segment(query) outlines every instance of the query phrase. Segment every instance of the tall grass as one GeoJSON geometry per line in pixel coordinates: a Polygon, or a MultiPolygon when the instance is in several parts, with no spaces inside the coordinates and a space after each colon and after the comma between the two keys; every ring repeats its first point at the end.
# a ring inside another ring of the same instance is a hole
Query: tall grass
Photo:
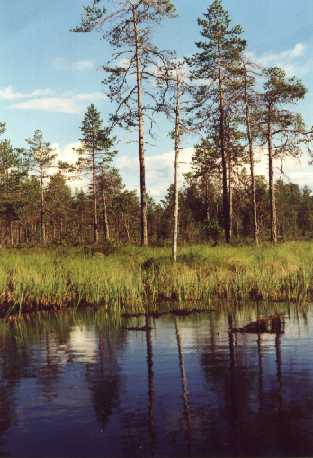
{"type": "Polygon", "coordinates": [[[313,298],[313,244],[306,242],[293,242],[276,246],[248,247],[212,247],[204,245],[182,248],[178,262],[174,265],[170,260],[170,250],[166,248],[146,248],[126,247],[111,255],[105,256],[100,253],[89,254],[77,249],[44,249],[0,250],[0,302],[4,314],[14,311],[20,312],[31,309],[46,308],[50,309],[84,305],[102,305],[111,310],[143,311],[148,306],[156,310],[161,304],[168,303],[176,307],[182,304],[197,304],[205,307],[217,300],[241,303],[249,300],[305,302],[309,298],[313,298]]]}

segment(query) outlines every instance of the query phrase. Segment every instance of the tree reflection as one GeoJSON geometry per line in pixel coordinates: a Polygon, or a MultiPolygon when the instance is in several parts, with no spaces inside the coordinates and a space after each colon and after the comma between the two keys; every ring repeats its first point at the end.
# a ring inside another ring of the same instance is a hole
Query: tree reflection
{"type": "Polygon", "coordinates": [[[147,361],[148,385],[148,412],[149,430],[151,446],[151,450],[154,451],[156,445],[155,420],[155,384],[154,379],[153,356],[153,352],[151,330],[151,319],[147,313],[145,317],[146,335],[147,361]]]}
{"type": "Polygon", "coordinates": [[[95,359],[95,361],[86,364],[86,379],[92,395],[92,401],[97,420],[103,432],[111,416],[114,408],[118,407],[121,382],[119,360],[119,355],[125,343],[126,337],[126,331],[120,329],[108,330],[98,335],[98,344],[95,359]]]}
{"type": "Polygon", "coordinates": [[[178,353],[179,365],[181,381],[183,398],[183,411],[185,423],[185,427],[187,439],[187,444],[188,452],[189,456],[191,453],[192,431],[190,410],[189,393],[187,377],[186,373],[184,357],[182,336],[181,335],[177,318],[175,318],[175,328],[177,345],[178,353]]]}

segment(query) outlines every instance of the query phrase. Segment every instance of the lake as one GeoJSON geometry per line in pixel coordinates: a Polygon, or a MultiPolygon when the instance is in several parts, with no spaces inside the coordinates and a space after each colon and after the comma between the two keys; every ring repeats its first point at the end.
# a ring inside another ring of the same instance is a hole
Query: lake
{"type": "Polygon", "coordinates": [[[313,309],[282,306],[257,310],[255,306],[234,310],[222,306],[215,311],[189,316],[168,315],[149,319],[149,330],[135,330],[146,324],[144,317],[128,319],[107,316],[103,311],[90,311],[65,312],[55,315],[43,313],[0,325],[0,456],[25,457],[104,457],[271,456],[313,456],[313,309]],[[251,333],[229,332],[229,328],[240,328],[260,316],[273,316],[279,307],[282,331],[251,333]]]}

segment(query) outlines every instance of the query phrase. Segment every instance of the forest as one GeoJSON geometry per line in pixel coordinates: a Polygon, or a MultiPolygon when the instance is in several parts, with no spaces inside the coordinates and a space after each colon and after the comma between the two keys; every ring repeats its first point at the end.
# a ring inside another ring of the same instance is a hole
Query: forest
{"type": "Polygon", "coordinates": [[[94,33],[96,39],[103,38],[111,45],[112,57],[103,66],[103,89],[111,104],[111,115],[105,120],[94,104],[87,107],[81,122],[81,133],[80,146],[73,151],[73,163],[62,162],[40,128],[31,134],[23,147],[15,146],[6,135],[6,124],[1,123],[0,162],[0,240],[3,247],[17,247],[42,245],[111,246],[126,244],[157,245],[171,245],[176,260],[177,243],[232,243],[310,239],[313,231],[313,195],[308,185],[303,187],[274,176],[278,166],[283,170],[284,160],[289,157],[299,158],[310,151],[312,132],[297,109],[297,104],[303,100],[307,91],[300,79],[289,76],[281,67],[263,68],[249,57],[242,27],[233,23],[221,0],[214,0],[198,20],[199,38],[193,55],[187,57],[177,56],[174,49],[162,50],[153,42],[154,33],[162,21],[176,21],[179,14],[171,0],[124,2],[114,2],[108,10],[101,0],[95,0],[83,8],[80,24],[68,33],[94,33]],[[146,182],[145,149],[149,138],[158,125],[160,117],[165,117],[168,130],[157,135],[170,135],[173,141],[173,181],[161,201],[155,201],[149,194],[146,182]],[[127,189],[114,161],[118,152],[118,139],[115,132],[125,128],[137,135],[140,179],[139,191],[127,189]],[[184,140],[195,139],[191,168],[180,187],[179,168],[184,154],[184,140]],[[268,163],[268,176],[256,174],[256,164],[260,157],[268,163]],[[74,190],[70,180],[80,177],[81,187],[74,190]]]}

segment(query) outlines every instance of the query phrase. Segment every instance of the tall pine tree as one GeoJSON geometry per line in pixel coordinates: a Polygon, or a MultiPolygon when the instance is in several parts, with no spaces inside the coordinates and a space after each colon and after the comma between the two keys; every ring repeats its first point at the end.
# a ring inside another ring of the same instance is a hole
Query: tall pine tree
{"type": "Polygon", "coordinates": [[[225,240],[230,243],[231,235],[229,179],[231,175],[229,157],[226,140],[226,131],[231,122],[227,114],[231,112],[230,107],[235,101],[234,91],[236,87],[233,83],[238,77],[238,68],[240,64],[241,55],[245,48],[246,43],[242,36],[242,28],[238,25],[232,26],[228,12],[224,9],[221,0],[214,0],[202,17],[197,20],[201,30],[202,40],[196,43],[198,50],[189,61],[191,68],[191,77],[198,83],[194,89],[195,99],[194,108],[196,115],[196,125],[214,138],[221,155],[223,186],[223,208],[225,240]]]}

